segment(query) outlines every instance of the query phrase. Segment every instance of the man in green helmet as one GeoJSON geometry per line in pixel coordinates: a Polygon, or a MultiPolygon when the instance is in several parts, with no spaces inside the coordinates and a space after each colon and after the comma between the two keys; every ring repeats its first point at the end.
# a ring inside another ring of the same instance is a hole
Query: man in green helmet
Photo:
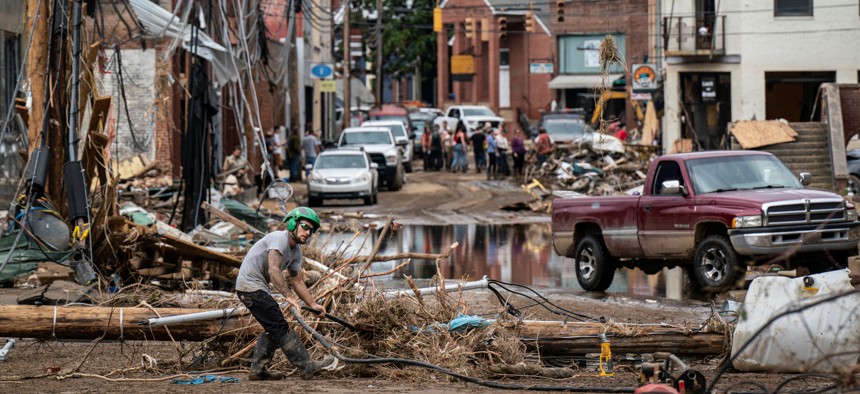
{"type": "Polygon", "coordinates": [[[316,303],[304,283],[302,272],[302,252],[299,246],[307,243],[308,239],[320,226],[319,216],[311,209],[306,207],[298,207],[289,212],[285,219],[286,231],[278,231],[270,233],[254,244],[242,262],[236,282],[237,295],[265,331],[259,335],[254,352],[249,376],[249,380],[276,380],[284,378],[283,374],[266,370],[276,350],[280,348],[290,361],[298,370],[302,379],[308,379],[324,368],[328,367],[336,361],[333,357],[327,356],[321,361],[313,361],[298,335],[289,327],[279,306],[271,295],[272,288],[281,294],[298,310],[301,306],[295,294],[310,307],[324,315],[326,311],[324,307],[316,303]],[[283,270],[288,270],[293,293],[289,289],[283,274],[283,270]]]}

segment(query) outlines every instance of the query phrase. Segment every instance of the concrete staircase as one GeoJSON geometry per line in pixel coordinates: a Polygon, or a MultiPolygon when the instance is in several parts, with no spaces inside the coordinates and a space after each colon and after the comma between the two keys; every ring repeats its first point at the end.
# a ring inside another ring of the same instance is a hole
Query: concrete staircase
{"type": "Polygon", "coordinates": [[[837,192],[832,163],[832,152],[829,134],[825,122],[801,122],[788,124],[798,133],[796,141],[767,146],[755,149],[772,153],[783,161],[795,175],[804,172],[812,173],[812,183],[806,187],[837,192]]]}

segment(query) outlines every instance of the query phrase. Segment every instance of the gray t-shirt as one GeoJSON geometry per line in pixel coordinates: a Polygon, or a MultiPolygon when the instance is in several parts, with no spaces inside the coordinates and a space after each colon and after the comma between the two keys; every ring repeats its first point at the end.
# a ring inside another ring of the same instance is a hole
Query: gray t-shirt
{"type": "Polygon", "coordinates": [[[236,291],[251,292],[262,290],[271,294],[268,264],[268,254],[270,250],[278,250],[282,256],[280,267],[281,273],[287,268],[291,271],[300,271],[302,266],[302,252],[299,244],[290,249],[289,242],[290,234],[286,231],[276,231],[268,234],[253,245],[242,262],[236,282],[236,291]]]}
{"type": "Polygon", "coordinates": [[[305,157],[317,157],[317,153],[316,148],[320,143],[319,139],[314,135],[311,134],[304,137],[301,142],[301,146],[303,150],[305,157]]]}

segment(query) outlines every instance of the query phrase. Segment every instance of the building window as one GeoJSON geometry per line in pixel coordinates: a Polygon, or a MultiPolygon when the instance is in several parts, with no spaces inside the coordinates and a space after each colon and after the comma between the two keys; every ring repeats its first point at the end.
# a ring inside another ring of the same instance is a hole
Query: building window
{"type": "Polygon", "coordinates": [[[813,0],[774,0],[774,15],[778,17],[781,16],[813,16],[813,0]]]}

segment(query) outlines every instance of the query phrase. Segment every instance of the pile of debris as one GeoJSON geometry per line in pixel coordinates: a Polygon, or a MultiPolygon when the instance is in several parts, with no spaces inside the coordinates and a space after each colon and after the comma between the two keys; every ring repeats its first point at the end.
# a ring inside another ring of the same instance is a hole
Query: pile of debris
{"type": "Polygon", "coordinates": [[[597,196],[606,196],[630,194],[641,191],[649,165],[659,149],[652,146],[625,144],[618,144],[618,146],[603,146],[588,144],[570,144],[557,146],[542,166],[537,167],[536,157],[531,158],[533,164],[525,174],[525,180],[532,180],[521,186],[534,197],[527,205],[533,212],[550,212],[554,197],[597,196]]]}

